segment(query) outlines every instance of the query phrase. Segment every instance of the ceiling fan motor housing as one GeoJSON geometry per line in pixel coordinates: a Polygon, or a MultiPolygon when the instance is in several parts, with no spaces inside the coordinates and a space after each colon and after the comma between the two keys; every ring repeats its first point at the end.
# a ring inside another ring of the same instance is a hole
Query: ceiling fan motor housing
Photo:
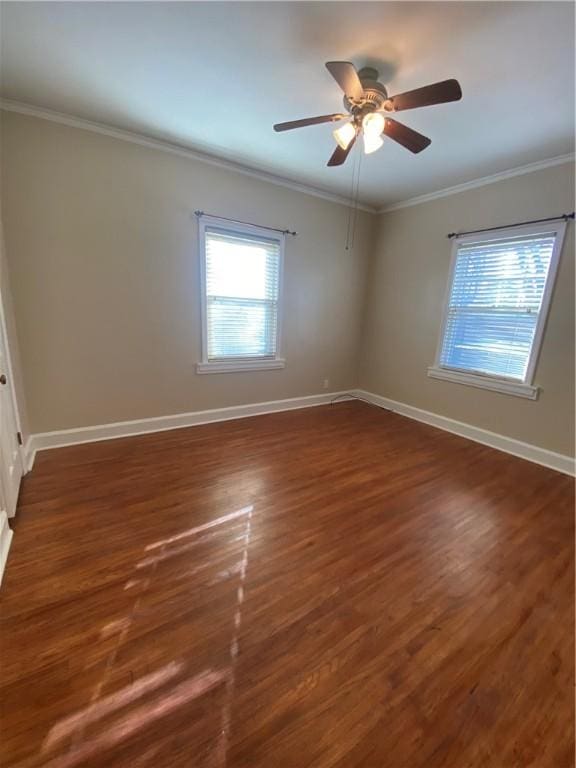
{"type": "Polygon", "coordinates": [[[351,99],[346,96],[344,98],[344,105],[347,111],[357,117],[361,117],[370,112],[381,110],[388,99],[388,94],[385,86],[378,81],[378,71],[370,67],[366,67],[357,72],[364,91],[361,99],[351,99]]]}

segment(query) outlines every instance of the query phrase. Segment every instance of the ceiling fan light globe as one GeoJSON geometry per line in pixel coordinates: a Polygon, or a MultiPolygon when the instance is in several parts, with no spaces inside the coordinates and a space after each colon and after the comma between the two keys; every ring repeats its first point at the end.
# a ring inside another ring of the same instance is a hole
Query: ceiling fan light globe
{"type": "Polygon", "coordinates": [[[378,150],[383,144],[383,140],[379,134],[375,134],[369,133],[364,132],[363,136],[364,144],[364,154],[370,154],[378,150]]]}
{"type": "Polygon", "coordinates": [[[365,115],[362,121],[362,124],[364,136],[371,136],[378,137],[383,133],[385,122],[383,115],[378,113],[373,112],[365,115]]]}
{"type": "Polygon", "coordinates": [[[346,150],[357,133],[351,121],[341,126],[333,132],[334,138],[339,146],[343,149],[346,150]]]}

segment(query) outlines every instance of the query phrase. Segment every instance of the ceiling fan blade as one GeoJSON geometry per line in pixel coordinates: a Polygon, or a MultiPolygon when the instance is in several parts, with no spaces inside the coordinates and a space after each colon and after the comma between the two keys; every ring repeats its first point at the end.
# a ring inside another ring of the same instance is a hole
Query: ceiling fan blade
{"type": "Polygon", "coordinates": [[[392,106],[391,111],[399,111],[443,103],[460,100],[462,97],[461,87],[456,79],[450,79],[390,97],[389,101],[392,106]]]}
{"type": "Polygon", "coordinates": [[[342,165],[346,160],[350,152],[356,141],[356,135],[351,141],[346,150],[339,146],[337,146],[329,160],[327,164],[330,167],[342,165]]]}
{"type": "Polygon", "coordinates": [[[346,96],[356,99],[362,98],[364,90],[354,65],[350,62],[331,61],[326,63],[326,67],[338,84],[346,96]]]}
{"type": "Polygon", "coordinates": [[[419,133],[405,125],[390,118],[386,118],[383,133],[388,137],[394,140],[415,154],[420,152],[431,144],[431,140],[427,137],[419,133]]]}
{"type": "Polygon", "coordinates": [[[275,124],[273,127],[275,132],[280,132],[297,128],[324,123],[337,121],[343,119],[348,116],[337,113],[336,112],[335,114],[325,115],[275,124]]]}

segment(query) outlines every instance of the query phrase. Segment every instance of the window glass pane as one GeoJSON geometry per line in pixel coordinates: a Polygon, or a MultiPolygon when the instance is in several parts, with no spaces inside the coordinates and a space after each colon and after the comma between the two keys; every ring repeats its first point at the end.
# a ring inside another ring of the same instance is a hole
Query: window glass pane
{"type": "Polygon", "coordinates": [[[533,314],[506,312],[498,313],[469,310],[463,310],[456,312],[449,312],[441,359],[442,364],[456,368],[523,380],[528,362],[538,316],[533,314]]]}
{"type": "Polygon", "coordinates": [[[251,357],[274,356],[276,351],[276,313],[275,306],[263,302],[259,303],[230,299],[213,299],[208,301],[208,359],[234,357],[251,357]]]}
{"type": "Polygon", "coordinates": [[[207,228],[205,233],[208,359],[219,359],[249,357],[275,357],[276,351],[280,250],[280,242],[276,239],[261,238],[218,228],[207,228]]]}
{"type": "Polygon", "coordinates": [[[492,375],[524,380],[529,362],[541,305],[550,266],[555,237],[554,232],[496,240],[462,244],[458,249],[451,288],[440,361],[443,366],[492,375]]]}

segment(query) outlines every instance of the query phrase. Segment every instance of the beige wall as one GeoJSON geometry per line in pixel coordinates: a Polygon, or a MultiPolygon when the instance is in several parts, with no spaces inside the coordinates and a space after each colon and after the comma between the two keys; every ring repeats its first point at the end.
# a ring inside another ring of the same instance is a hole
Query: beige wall
{"type": "Polygon", "coordinates": [[[347,211],[344,206],[196,161],[105,136],[30,117],[4,112],[2,136],[4,163],[2,178],[6,238],[31,431],[39,432],[320,393],[326,377],[331,392],[356,386],[360,324],[373,215],[360,213],[355,252],[344,251],[347,211]],[[298,230],[299,236],[286,241],[282,353],[287,362],[285,370],[198,376],[194,367],[200,356],[200,317],[196,222],[192,212],[198,208],[219,215],[298,230]]]}
{"type": "Polygon", "coordinates": [[[535,380],[541,389],[538,401],[532,401],[427,377],[427,367],[434,362],[451,253],[447,233],[493,226],[574,211],[574,169],[570,163],[523,175],[426,203],[381,215],[369,279],[369,289],[365,315],[360,384],[362,388],[389,398],[567,455],[574,455],[574,222],[568,228],[535,380]]]}
{"type": "Polygon", "coordinates": [[[326,377],[332,392],[357,386],[408,404],[564,454],[574,453],[574,224],[569,226],[536,377],[542,393],[536,402],[428,378],[425,371],[434,360],[450,258],[448,232],[496,225],[571,211],[574,207],[574,174],[571,165],[553,167],[383,215],[360,214],[354,253],[344,249],[348,213],[346,207],[184,157],[31,117],[2,112],[4,224],[30,430],[40,432],[320,393],[326,377]],[[198,376],[194,368],[200,356],[200,317],[195,208],[225,216],[296,229],[300,236],[288,239],[285,266],[283,340],[284,370],[198,376]]]}

